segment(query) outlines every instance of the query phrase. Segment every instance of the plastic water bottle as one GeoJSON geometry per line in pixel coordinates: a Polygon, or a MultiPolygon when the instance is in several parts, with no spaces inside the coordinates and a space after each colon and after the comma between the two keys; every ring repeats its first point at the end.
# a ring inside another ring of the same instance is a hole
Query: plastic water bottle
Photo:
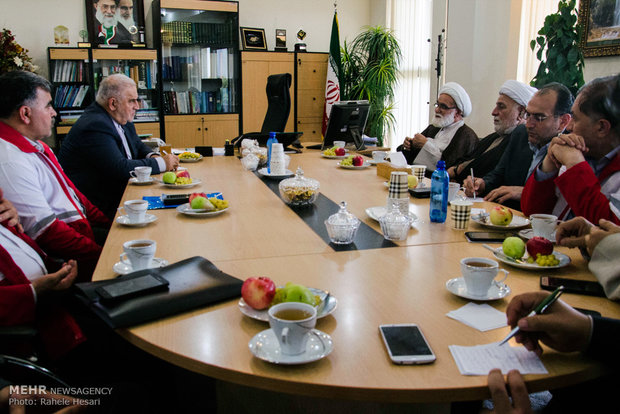
{"type": "Polygon", "coordinates": [[[445,161],[441,160],[437,163],[436,170],[432,173],[431,182],[430,209],[430,218],[432,222],[444,223],[447,215],[447,208],[449,184],[449,176],[445,168],[445,161]]]}
{"type": "Polygon", "coordinates": [[[267,166],[267,170],[268,174],[271,174],[271,155],[272,145],[274,142],[278,142],[276,138],[276,132],[270,132],[269,137],[267,141],[268,155],[267,166]]]}

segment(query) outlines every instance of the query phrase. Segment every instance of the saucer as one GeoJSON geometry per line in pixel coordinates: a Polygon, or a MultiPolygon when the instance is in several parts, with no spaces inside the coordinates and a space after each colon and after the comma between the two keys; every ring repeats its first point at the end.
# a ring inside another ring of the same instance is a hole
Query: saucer
{"type": "Polygon", "coordinates": [[[329,335],[317,329],[312,330],[308,339],[305,352],[298,355],[285,355],[280,353],[280,346],[273,330],[268,329],[259,333],[252,338],[248,345],[252,354],[258,358],[271,363],[288,365],[308,363],[319,360],[330,354],[333,349],[333,341],[329,335]]]}
{"type": "Polygon", "coordinates": [[[258,170],[258,173],[263,176],[270,178],[277,179],[286,178],[295,175],[291,170],[286,169],[284,174],[279,174],[267,173],[268,169],[266,167],[258,170]]]}
{"type": "Polygon", "coordinates": [[[347,169],[351,169],[356,170],[368,168],[370,165],[368,161],[364,161],[364,163],[360,166],[348,165],[344,165],[339,162],[337,164],[340,168],[347,169]]]}
{"type": "MultiPolygon", "coordinates": [[[[113,267],[114,272],[123,275],[127,274],[132,272],[133,270],[131,265],[127,263],[119,261],[120,262],[115,263],[113,267]]],[[[150,268],[155,268],[164,267],[170,263],[166,260],[161,258],[153,257],[150,268]]]]}
{"type": "Polygon", "coordinates": [[[228,210],[229,207],[219,210],[215,210],[209,211],[201,209],[193,209],[190,207],[190,203],[186,203],[176,207],[176,211],[183,214],[190,216],[206,217],[218,215],[228,210]]]}
{"type": "Polygon", "coordinates": [[[148,185],[153,183],[154,181],[153,177],[149,177],[149,179],[147,180],[142,181],[138,181],[136,177],[133,177],[129,179],[129,182],[134,185],[148,185]]]}
{"type": "Polygon", "coordinates": [[[472,214],[471,217],[472,221],[481,225],[485,227],[497,230],[510,229],[516,229],[525,227],[530,225],[529,219],[522,217],[518,216],[514,216],[510,224],[506,225],[495,225],[491,223],[488,216],[484,216],[472,214]]]}
{"type": "Polygon", "coordinates": [[[139,227],[144,226],[157,220],[157,216],[150,214],[146,213],[144,221],[140,222],[130,222],[129,217],[126,215],[122,215],[118,217],[117,216],[116,222],[122,225],[133,227],[139,227]]]}
{"type": "Polygon", "coordinates": [[[511,293],[511,289],[504,283],[494,281],[489,289],[487,295],[483,296],[472,295],[467,290],[463,277],[459,277],[451,279],[446,282],[446,286],[447,290],[456,295],[466,299],[481,301],[497,300],[505,297],[511,293]]]}
{"type": "Polygon", "coordinates": [[[189,188],[198,185],[202,183],[203,182],[199,179],[192,178],[192,182],[187,184],[171,184],[165,183],[161,180],[157,180],[159,183],[167,187],[180,189],[189,188]]]}

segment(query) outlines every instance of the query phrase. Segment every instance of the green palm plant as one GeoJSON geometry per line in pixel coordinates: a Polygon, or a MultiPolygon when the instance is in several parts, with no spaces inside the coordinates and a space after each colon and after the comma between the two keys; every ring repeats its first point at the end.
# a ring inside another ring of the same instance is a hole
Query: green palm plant
{"type": "Polygon", "coordinates": [[[344,100],[368,100],[371,104],[365,133],[369,136],[378,137],[379,145],[383,145],[383,136],[394,126],[393,107],[394,89],[397,83],[398,69],[402,55],[398,42],[391,30],[376,25],[376,27],[368,27],[353,40],[349,46],[345,40],[341,53],[343,72],[341,78],[341,94],[344,100]]]}

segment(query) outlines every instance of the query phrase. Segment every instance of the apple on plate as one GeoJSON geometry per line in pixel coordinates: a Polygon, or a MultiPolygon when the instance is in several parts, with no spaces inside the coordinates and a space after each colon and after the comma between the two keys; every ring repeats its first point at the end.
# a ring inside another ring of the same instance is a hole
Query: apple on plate
{"type": "Polygon", "coordinates": [[[251,307],[258,310],[269,308],[276,291],[276,287],[274,282],[270,278],[261,276],[262,277],[250,277],[244,282],[241,288],[241,294],[244,301],[251,307]]]}
{"type": "Polygon", "coordinates": [[[193,198],[190,202],[190,207],[193,209],[198,209],[210,211],[215,210],[215,206],[205,197],[199,196],[193,198]]]}
{"type": "Polygon", "coordinates": [[[354,157],[353,156],[352,164],[353,162],[353,166],[359,167],[363,165],[364,164],[364,160],[362,156],[358,155],[354,157]]]}
{"type": "Polygon", "coordinates": [[[336,156],[345,156],[346,152],[344,148],[340,147],[339,147],[335,149],[335,152],[336,156]]]}
{"type": "Polygon", "coordinates": [[[188,171],[186,170],[176,171],[176,177],[179,178],[183,177],[190,178],[190,175],[188,171]]]}
{"type": "Polygon", "coordinates": [[[202,192],[203,193],[191,193],[189,197],[189,202],[191,203],[193,199],[200,196],[201,197],[207,198],[207,197],[206,193],[202,192]]]}
{"type": "Polygon", "coordinates": [[[490,213],[490,220],[492,224],[501,226],[505,226],[509,225],[512,221],[513,217],[512,211],[502,205],[493,207],[490,213]]]}
{"type": "Polygon", "coordinates": [[[503,253],[507,256],[516,259],[522,258],[525,253],[526,245],[521,238],[512,236],[514,237],[508,237],[503,241],[502,246],[503,253]]]}
{"type": "Polygon", "coordinates": [[[408,175],[408,188],[416,188],[418,184],[418,180],[416,176],[414,175],[408,175]]]}
{"type": "Polygon", "coordinates": [[[535,236],[530,239],[526,244],[527,251],[531,257],[536,258],[538,254],[545,256],[545,255],[549,255],[553,253],[553,246],[552,242],[547,239],[543,237],[535,236]]]}
{"type": "Polygon", "coordinates": [[[168,171],[170,172],[165,172],[162,177],[162,181],[167,184],[174,184],[176,180],[177,176],[175,173],[176,172],[168,171]]]}

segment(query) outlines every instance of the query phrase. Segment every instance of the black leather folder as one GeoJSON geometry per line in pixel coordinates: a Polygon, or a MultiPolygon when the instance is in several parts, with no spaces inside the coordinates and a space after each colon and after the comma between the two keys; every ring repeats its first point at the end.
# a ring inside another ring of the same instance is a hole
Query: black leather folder
{"type": "Polygon", "coordinates": [[[80,283],[75,285],[78,298],[107,323],[112,328],[119,328],[128,327],[151,321],[240,296],[241,288],[243,281],[219,270],[213,263],[202,257],[197,256],[160,268],[137,271],[114,279],[95,282],[80,283]],[[95,288],[142,276],[149,273],[158,275],[169,281],[169,287],[167,291],[151,293],[114,303],[103,303],[95,288]]]}

